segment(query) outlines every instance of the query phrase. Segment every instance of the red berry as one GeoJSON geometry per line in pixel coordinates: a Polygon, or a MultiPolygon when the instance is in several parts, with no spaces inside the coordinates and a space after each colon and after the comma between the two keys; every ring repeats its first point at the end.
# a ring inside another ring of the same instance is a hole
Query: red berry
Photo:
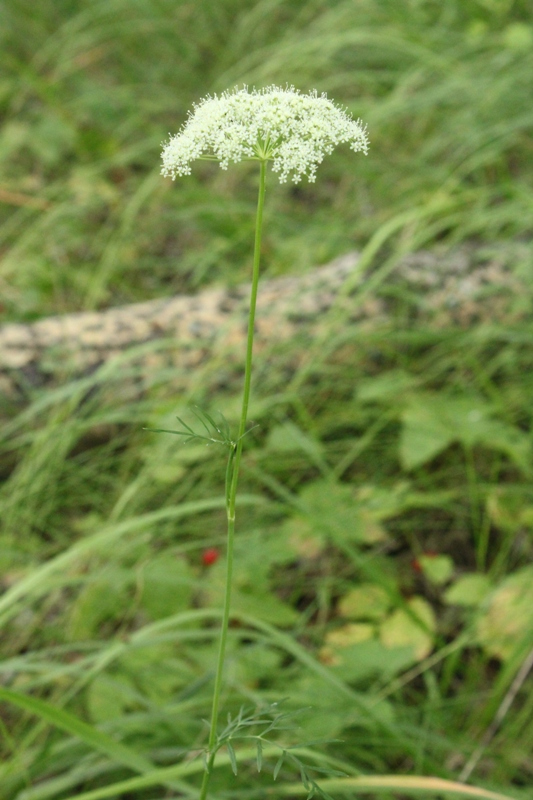
{"type": "Polygon", "coordinates": [[[220,556],[218,549],[214,548],[207,548],[202,555],[202,561],[205,566],[210,566],[214,564],[218,560],[220,556]]]}

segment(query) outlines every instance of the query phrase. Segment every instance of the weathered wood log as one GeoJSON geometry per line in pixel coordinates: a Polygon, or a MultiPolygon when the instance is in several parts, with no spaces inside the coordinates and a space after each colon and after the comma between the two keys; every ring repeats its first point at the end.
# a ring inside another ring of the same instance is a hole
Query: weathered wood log
{"type": "MultiPolygon", "coordinates": [[[[185,373],[223,354],[237,353],[237,361],[241,358],[246,326],[249,288],[245,285],[235,289],[212,288],[193,296],[181,296],[155,300],[97,312],[68,314],[44,319],[31,324],[9,324],[0,329],[0,393],[17,404],[39,387],[55,386],[66,380],[88,374],[131,348],[137,347],[136,364],[145,373],[165,367],[182,368],[185,373]]],[[[465,246],[443,253],[423,251],[404,258],[384,285],[388,291],[364,292],[368,277],[360,274],[358,253],[350,253],[304,275],[263,280],[258,295],[256,349],[304,335],[303,341],[310,341],[336,312],[352,324],[382,324],[391,310],[391,295],[406,297],[413,317],[435,326],[457,325],[466,326],[478,321],[517,318],[516,298],[524,294],[524,285],[513,273],[508,250],[504,246],[490,251],[465,246]]]]}

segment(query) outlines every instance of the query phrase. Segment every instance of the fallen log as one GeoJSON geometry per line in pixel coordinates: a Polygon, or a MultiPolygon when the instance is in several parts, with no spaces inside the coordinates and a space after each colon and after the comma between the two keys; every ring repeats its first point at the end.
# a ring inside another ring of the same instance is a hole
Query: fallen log
{"type": "MultiPolygon", "coordinates": [[[[380,282],[379,268],[369,276],[362,274],[359,254],[350,253],[304,275],[263,280],[259,290],[256,341],[256,350],[298,337],[300,342],[310,342],[335,319],[346,323],[373,326],[385,323],[399,297],[403,297],[412,324],[424,323],[437,327],[453,325],[465,327],[482,322],[519,319],[526,311],[517,300],[527,294],[523,281],[513,272],[513,258],[506,246],[489,249],[471,245],[441,252],[423,251],[406,256],[397,264],[387,281],[380,282]]],[[[63,381],[89,374],[135,347],[135,365],[145,376],[161,368],[175,368],[185,374],[220,357],[240,362],[246,330],[249,287],[244,285],[233,289],[221,287],[208,289],[196,295],[159,299],[96,312],[73,313],[44,319],[30,324],[8,324],[0,329],[0,393],[17,405],[32,395],[35,389],[60,385],[63,381]]]]}

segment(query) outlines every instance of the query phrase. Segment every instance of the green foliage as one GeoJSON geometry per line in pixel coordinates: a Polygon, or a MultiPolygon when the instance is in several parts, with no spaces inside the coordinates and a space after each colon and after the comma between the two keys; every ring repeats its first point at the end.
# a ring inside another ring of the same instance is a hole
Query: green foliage
{"type": "Polygon", "coordinates": [[[530,442],[528,436],[515,427],[490,418],[490,407],[478,398],[465,395],[458,397],[445,397],[442,392],[437,396],[416,393],[410,400],[402,415],[403,428],[400,443],[400,456],[404,467],[408,470],[425,464],[454,442],[459,441],[465,448],[480,445],[505,452],[527,473],[531,463],[530,442]]]}
{"type": "MultiPolygon", "coordinates": [[[[313,777],[313,772],[325,776],[345,776],[344,772],[330,768],[322,768],[312,764],[306,764],[300,756],[299,751],[305,752],[305,748],[318,743],[309,741],[306,745],[280,746],[272,739],[272,735],[280,731],[284,733],[293,730],[295,717],[299,716],[299,712],[283,711],[280,703],[274,703],[265,709],[241,708],[236,716],[228,714],[227,725],[217,736],[216,750],[226,747],[233,774],[237,777],[238,771],[237,757],[233,743],[237,740],[252,740],[256,748],[256,761],[257,771],[261,772],[263,768],[265,750],[281,750],[273,769],[273,779],[277,779],[284,765],[291,767],[298,772],[309,799],[316,794],[328,800],[330,796],[322,789],[313,777]]],[[[328,743],[321,740],[320,744],[328,743]]]]}
{"type": "MultiPolygon", "coordinates": [[[[260,353],[250,413],[257,426],[245,437],[227,682],[228,729],[221,731],[213,788],[218,796],[350,794],[365,790],[379,797],[461,795],[453,781],[496,717],[500,722],[471,779],[516,798],[527,797],[532,778],[533,712],[529,676],[515,684],[532,645],[533,511],[531,440],[532,353],[531,288],[515,301],[510,318],[437,328],[420,321],[421,297],[403,297],[385,278],[406,251],[476,241],[531,287],[531,160],[533,21],[528,2],[291,1],[129,0],[56,3],[7,0],[1,8],[0,271],[2,321],[25,321],[65,311],[103,307],[249,280],[256,177],[245,166],[226,173],[209,164],[174,186],[159,177],[159,145],[180,126],[193,100],[240,83],[261,86],[274,81],[327,92],[370,126],[371,153],[356,164],[342,147],[321,166],[316,185],[268,187],[263,264],[270,274],[298,273],[367,242],[363,257],[368,281],[352,294],[355,307],[370,286],[389,304],[390,322],[371,327],[347,319],[339,308],[323,318],[322,333],[302,352],[260,353]],[[414,786],[412,773],[441,776],[414,786]],[[371,783],[394,772],[395,782],[371,783]],[[277,712],[271,702],[288,697],[277,712]]],[[[214,440],[231,450],[237,414],[230,391],[206,397],[198,375],[191,396],[174,397],[163,370],[139,401],[120,389],[123,373],[136,377],[135,362],[127,356],[86,378],[29,392],[21,414],[6,410],[1,452],[0,798],[6,800],[197,795],[202,773],[218,617],[223,578],[224,454],[214,440]],[[142,428],[172,429],[177,414],[183,435],[153,435],[142,428]],[[201,556],[215,548],[221,557],[209,566],[201,556]],[[189,408],[203,408],[193,425],[189,408]]]]}
{"type": "Polygon", "coordinates": [[[467,607],[478,606],[484,599],[491,587],[489,578],[485,575],[477,573],[461,575],[445,593],[445,599],[448,603],[467,607]]]}
{"type": "Polygon", "coordinates": [[[533,636],[533,567],[526,566],[504,579],[487,598],[487,603],[477,624],[477,635],[479,640],[490,654],[499,658],[506,659],[529,647],[533,636]]]}

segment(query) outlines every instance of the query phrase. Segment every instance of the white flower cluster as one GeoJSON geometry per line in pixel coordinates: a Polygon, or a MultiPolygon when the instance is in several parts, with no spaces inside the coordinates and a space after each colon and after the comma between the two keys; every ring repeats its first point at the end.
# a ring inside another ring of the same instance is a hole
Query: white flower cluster
{"type": "Polygon", "coordinates": [[[230,162],[246,160],[273,160],[273,172],[278,172],[281,183],[290,177],[296,184],[305,174],[312,183],[319,163],[341,143],[350,143],[352,150],[367,152],[368,140],[365,127],[324,95],[318,96],[316,90],[304,95],[293,87],[270,86],[261,90],[248,91],[247,87],[204,99],[194,107],[181,131],[165,145],[162,155],[163,162],[162,175],[174,177],[191,173],[190,165],[192,161],[201,158],[219,161],[222,169],[227,169],[230,162]]]}

